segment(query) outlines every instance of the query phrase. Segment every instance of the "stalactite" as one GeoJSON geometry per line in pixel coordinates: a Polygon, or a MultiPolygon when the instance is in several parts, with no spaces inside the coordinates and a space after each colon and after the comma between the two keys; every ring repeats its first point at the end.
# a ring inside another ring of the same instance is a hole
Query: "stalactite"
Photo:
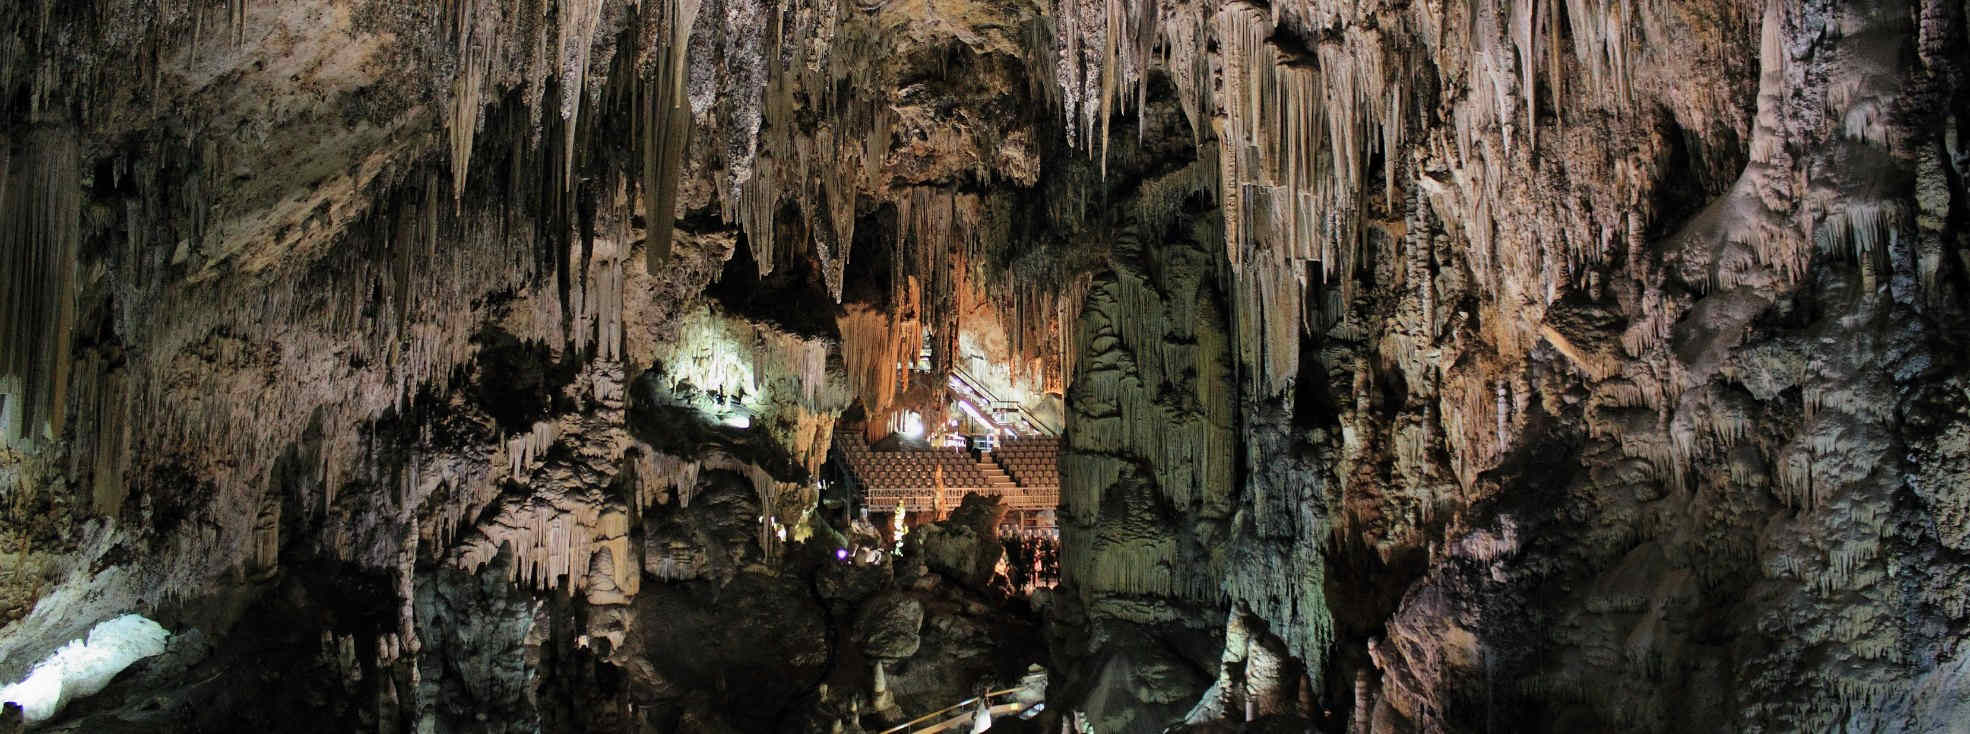
{"type": "Polygon", "coordinates": [[[1576,59],[1588,75],[1586,88],[1607,96],[1606,102],[1625,105],[1630,101],[1632,85],[1631,51],[1628,36],[1631,13],[1630,0],[1566,0],[1567,12],[1576,59]]]}
{"type": "Polygon", "coordinates": [[[563,143],[559,187],[565,197],[573,189],[577,134],[581,127],[581,103],[587,93],[587,71],[605,0],[562,0],[558,5],[557,30],[558,72],[562,97],[560,101],[560,116],[562,121],[563,143]]]}
{"type": "MultiPolygon", "coordinates": [[[[629,245],[626,222],[613,237],[595,238],[576,300],[579,305],[573,337],[573,347],[578,354],[588,352],[592,344],[595,359],[603,361],[615,361],[623,356],[624,261],[629,245]]],[[[615,211],[618,222],[628,219],[627,192],[618,189],[615,211]]]]}
{"type": "MultiPolygon", "coordinates": [[[[1546,36],[1548,80],[1548,93],[1559,125],[1565,125],[1565,115],[1563,101],[1567,97],[1563,86],[1559,36],[1559,18],[1560,14],[1557,4],[1563,0],[1540,0],[1546,22],[1546,36]]],[[[1532,96],[1528,86],[1528,97],[1532,96]]]]}
{"type": "Polygon", "coordinates": [[[80,153],[74,132],[67,128],[48,125],[33,128],[19,144],[19,154],[0,159],[0,210],[7,214],[0,222],[0,304],[0,442],[32,442],[61,435],[66,412],[71,340],[76,315],[77,263],[81,223],[80,153]]]}
{"type": "Polygon", "coordinates": [[[1846,254],[1863,263],[1885,263],[1887,246],[1897,238],[1902,229],[1898,224],[1904,218],[1901,203],[1896,201],[1873,201],[1862,199],[1844,202],[1838,211],[1827,215],[1817,233],[1820,251],[1825,252],[1846,249],[1846,254]]]}
{"type": "MultiPolygon", "coordinates": [[[[76,214],[49,217],[47,201],[79,206],[81,162],[69,139],[66,165],[51,167],[38,130],[0,149],[0,360],[8,368],[0,408],[13,434],[59,435],[67,409],[79,422],[68,451],[73,475],[98,513],[120,517],[127,481],[142,497],[158,479],[130,464],[177,456],[213,491],[213,515],[232,520],[188,543],[174,574],[263,566],[279,536],[261,502],[269,466],[297,443],[321,444],[303,463],[319,475],[298,483],[303,523],[350,511],[334,495],[352,481],[397,489],[438,484],[428,466],[393,477],[372,475],[352,427],[445,387],[476,349],[469,339],[488,313],[478,304],[489,293],[522,293],[505,324],[527,339],[555,342],[559,309],[594,322],[597,354],[619,351],[620,261],[629,243],[618,237],[596,245],[580,300],[557,306],[526,294],[541,275],[532,259],[514,255],[541,239],[532,181],[556,181],[555,169],[591,153],[582,150],[544,163],[541,148],[561,147],[556,135],[541,146],[510,86],[553,52],[525,59],[526,35],[552,35],[551,22],[529,24],[518,14],[483,13],[477,2],[460,4],[453,35],[437,31],[438,57],[456,40],[460,65],[451,75],[448,120],[450,171],[442,143],[417,164],[350,167],[354,195],[324,207],[304,227],[342,231],[277,258],[241,248],[223,183],[241,165],[226,135],[176,146],[132,137],[144,151],[124,154],[125,140],[90,155],[120,180],[96,179],[100,191],[117,190],[90,214],[90,228],[129,234],[105,239],[104,287],[114,298],[89,302],[115,330],[107,343],[84,338],[69,396],[27,399],[63,375],[45,361],[68,358],[67,324],[60,324],[61,346],[28,358],[43,327],[27,307],[47,311],[54,322],[74,318],[72,279],[23,273],[25,258],[65,248],[61,270],[75,268],[74,238],[76,214]],[[467,179],[513,181],[494,211],[463,195],[467,179]],[[480,166],[504,154],[499,177],[471,176],[475,145],[480,166]],[[131,164],[154,155],[178,162],[142,172],[131,164]],[[240,548],[233,554],[196,553],[205,546],[240,548]],[[30,408],[41,427],[17,425],[30,408]],[[455,201],[442,202],[448,181],[455,201]]],[[[463,514],[491,482],[447,481],[463,514]]],[[[358,557],[364,530],[353,529],[329,546],[358,557]]]]}
{"type": "Polygon", "coordinates": [[[227,0],[229,41],[237,46],[243,44],[246,27],[247,0],[227,0]]]}
{"type": "Polygon", "coordinates": [[[86,377],[78,387],[81,419],[94,428],[77,437],[77,460],[87,456],[91,488],[92,508],[95,513],[110,518],[120,517],[123,504],[128,494],[126,475],[130,465],[132,440],[130,414],[131,404],[127,372],[119,366],[112,366],[97,358],[90,367],[79,372],[86,377]]]}
{"type": "Polygon", "coordinates": [[[591,589],[591,570],[606,565],[613,592],[632,596],[638,591],[641,564],[629,541],[629,516],[618,507],[607,504],[594,495],[549,497],[537,496],[505,506],[491,521],[480,524],[480,535],[460,546],[451,556],[452,565],[473,573],[498,555],[502,546],[510,547],[514,554],[509,580],[519,586],[537,590],[564,588],[574,593],[591,589]],[[607,552],[611,561],[597,565],[595,556],[607,552]]]}
{"type": "MultiPolygon", "coordinates": [[[[1403,86],[1388,84],[1388,64],[1379,45],[1361,40],[1319,43],[1313,50],[1319,66],[1281,62],[1292,57],[1272,44],[1274,20],[1267,12],[1246,3],[1229,3],[1216,13],[1215,26],[1224,57],[1223,107],[1225,114],[1219,153],[1227,253],[1247,305],[1266,304],[1272,317],[1257,328],[1241,328],[1242,351],[1253,358],[1269,354],[1254,385],[1274,395],[1297,373],[1298,314],[1305,313],[1306,270],[1317,260],[1322,280],[1338,282],[1344,303],[1352,300],[1353,272],[1359,251],[1362,186],[1370,152],[1378,147],[1387,155],[1402,145],[1403,86]]],[[[1395,180],[1390,172],[1384,187],[1392,192],[1395,180]]]]}
{"type": "Polygon", "coordinates": [[[640,88],[638,123],[642,156],[642,185],[646,235],[647,268],[650,273],[660,272],[670,252],[678,181],[689,134],[693,126],[690,106],[685,87],[687,81],[689,36],[699,8],[699,0],[669,0],[663,5],[666,37],[657,55],[656,67],[640,88]]]}
{"type": "Polygon", "coordinates": [[[903,319],[871,308],[852,306],[839,318],[839,328],[842,335],[841,352],[852,390],[863,402],[871,424],[886,423],[889,411],[895,403],[899,387],[906,373],[905,360],[915,358],[916,336],[921,328],[914,319],[903,319]]]}
{"type": "MultiPolygon", "coordinates": [[[[721,195],[727,220],[740,224],[762,277],[774,270],[788,239],[805,241],[832,297],[839,299],[854,232],[858,195],[881,192],[890,184],[883,169],[897,115],[887,98],[869,93],[880,86],[879,72],[865,61],[888,47],[881,27],[827,14],[797,14],[788,19],[771,15],[760,58],[766,63],[758,111],[759,135],[746,141],[752,148],[744,163],[746,175],[732,174],[732,193],[721,195]],[[801,218],[801,234],[788,238],[776,230],[776,220],[790,203],[801,218]],[[792,39],[823,38],[826,43],[796,42],[792,39]],[[781,30],[786,23],[793,24],[791,35],[781,30]]],[[[963,148],[964,142],[945,129],[932,128],[930,147],[944,149],[963,148]]]]}
{"type": "Polygon", "coordinates": [[[509,477],[514,481],[524,483],[527,475],[532,466],[560,437],[560,428],[557,423],[537,420],[529,431],[507,439],[506,448],[509,465],[509,477]]]}
{"type": "Polygon", "coordinates": [[[1523,122],[1527,135],[1528,155],[1537,144],[1536,105],[1537,96],[1535,84],[1538,56],[1536,46],[1539,2],[1535,0],[1516,0],[1513,6],[1512,39],[1516,52],[1521,75],[1520,92],[1525,102],[1525,114],[1523,122]]]}
{"type": "Polygon", "coordinates": [[[461,203],[469,172],[471,155],[483,101],[481,96],[492,59],[496,57],[490,29],[480,31],[478,0],[456,0],[452,9],[456,16],[454,32],[456,37],[458,70],[451,89],[452,101],[448,123],[453,189],[455,204],[461,203]]]}
{"type": "Polygon", "coordinates": [[[252,525],[252,542],[250,554],[245,562],[247,569],[256,573],[271,571],[277,567],[280,542],[280,521],[281,499],[278,492],[270,491],[264,494],[252,525]]]}

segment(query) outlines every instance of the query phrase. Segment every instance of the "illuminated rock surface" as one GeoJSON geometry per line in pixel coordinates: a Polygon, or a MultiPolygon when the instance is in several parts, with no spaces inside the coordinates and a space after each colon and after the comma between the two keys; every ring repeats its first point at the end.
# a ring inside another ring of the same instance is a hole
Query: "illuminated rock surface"
{"type": "Polygon", "coordinates": [[[1292,0],[1046,0],[444,0],[104,0],[0,3],[0,685],[105,623],[138,613],[171,631],[126,668],[22,712],[52,731],[876,731],[1049,668],[1046,711],[995,722],[1005,731],[1954,731],[1970,713],[1970,380],[1966,96],[1970,8],[1940,0],[1292,0]],[[996,511],[974,501],[878,553],[830,467],[835,430],[937,429],[967,419],[945,396],[957,374],[1060,429],[1061,585],[1026,596],[997,579],[996,511]]]}

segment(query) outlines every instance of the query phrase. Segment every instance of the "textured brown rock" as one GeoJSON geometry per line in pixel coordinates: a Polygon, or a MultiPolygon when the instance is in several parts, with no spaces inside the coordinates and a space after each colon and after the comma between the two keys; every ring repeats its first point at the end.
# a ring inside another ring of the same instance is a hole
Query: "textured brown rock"
{"type": "Polygon", "coordinates": [[[942,574],[972,589],[983,589],[988,585],[1003,554],[997,531],[999,522],[1004,512],[997,499],[969,493],[945,520],[918,527],[907,537],[908,551],[918,552],[929,570],[942,574]]]}
{"type": "Polygon", "coordinates": [[[920,632],[923,622],[924,612],[922,603],[909,597],[891,595],[875,598],[865,604],[858,617],[856,629],[865,655],[874,658],[890,660],[910,657],[916,653],[920,644],[920,632]]]}
{"type": "Polygon", "coordinates": [[[1039,728],[1110,732],[1313,726],[1325,731],[1942,731],[1962,721],[1970,616],[1970,455],[1962,341],[1966,310],[1965,8],[1937,0],[1521,0],[1338,2],[572,0],[101,2],[0,5],[0,665],[2,685],[100,619],[136,610],[210,641],[174,676],[138,671],[69,713],[74,730],[543,730],[769,731],[860,726],[880,658],[905,712],[936,708],[1038,655],[1021,602],[989,595],[997,515],[977,503],[915,533],[902,567],[824,567],[820,476],[839,415],[884,433],[910,413],[938,425],[946,376],[962,368],[1063,424],[1063,582],[1046,603],[1053,686],[1039,728]]]}

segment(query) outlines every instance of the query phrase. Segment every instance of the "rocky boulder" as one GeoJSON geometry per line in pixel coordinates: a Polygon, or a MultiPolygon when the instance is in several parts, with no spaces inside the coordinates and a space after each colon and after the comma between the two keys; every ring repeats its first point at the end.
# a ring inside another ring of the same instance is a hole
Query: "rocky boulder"
{"type": "Polygon", "coordinates": [[[910,657],[918,651],[925,607],[918,600],[901,594],[887,594],[870,600],[862,609],[856,620],[855,635],[865,655],[879,659],[892,660],[910,657]]]}
{"type": "Polygon", "coordinates": [[[984,588],[990,581],[1003,552],[997,533],[997,527],[1004,511],[997,498],[988,498],[975,494],[967,494],[960,506],[943,521],[925,525],[911,532],[909,547],[914,548],[929,569],[947,576],[970,588],[984,588]]]}

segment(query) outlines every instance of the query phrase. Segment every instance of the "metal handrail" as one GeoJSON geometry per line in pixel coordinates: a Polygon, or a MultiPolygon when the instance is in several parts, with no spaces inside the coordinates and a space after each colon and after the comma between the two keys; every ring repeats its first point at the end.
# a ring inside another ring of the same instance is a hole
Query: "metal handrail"
{"type": "MultiPolygon", "coordinates": [[[[903,732],[915,731],[915,726],[975,703],[979,701],[981,697],[973,697],[939,710],[884,730],[878,734],[897,734],[903,732]]],[[[988,692],[983,697],[989,705],[992,698],[1019,692],[1019,688],[988,692]]],[[[939,719],[937,723],[945,723],[949,719],[939,719]]]]}
{"type": "Polygon", "coordinates": [[[1050,436],[1057,435],[1056,431],[1042,422],[1022,404],[1017,401],[1001,401],[992,393],[984,388],[983,384],[962,367],[953,364],[952,373],[968,388],[986,401],[988,409],[995,404],[1004,403],[1012,405],[1027,424],[1050,436]]]}

